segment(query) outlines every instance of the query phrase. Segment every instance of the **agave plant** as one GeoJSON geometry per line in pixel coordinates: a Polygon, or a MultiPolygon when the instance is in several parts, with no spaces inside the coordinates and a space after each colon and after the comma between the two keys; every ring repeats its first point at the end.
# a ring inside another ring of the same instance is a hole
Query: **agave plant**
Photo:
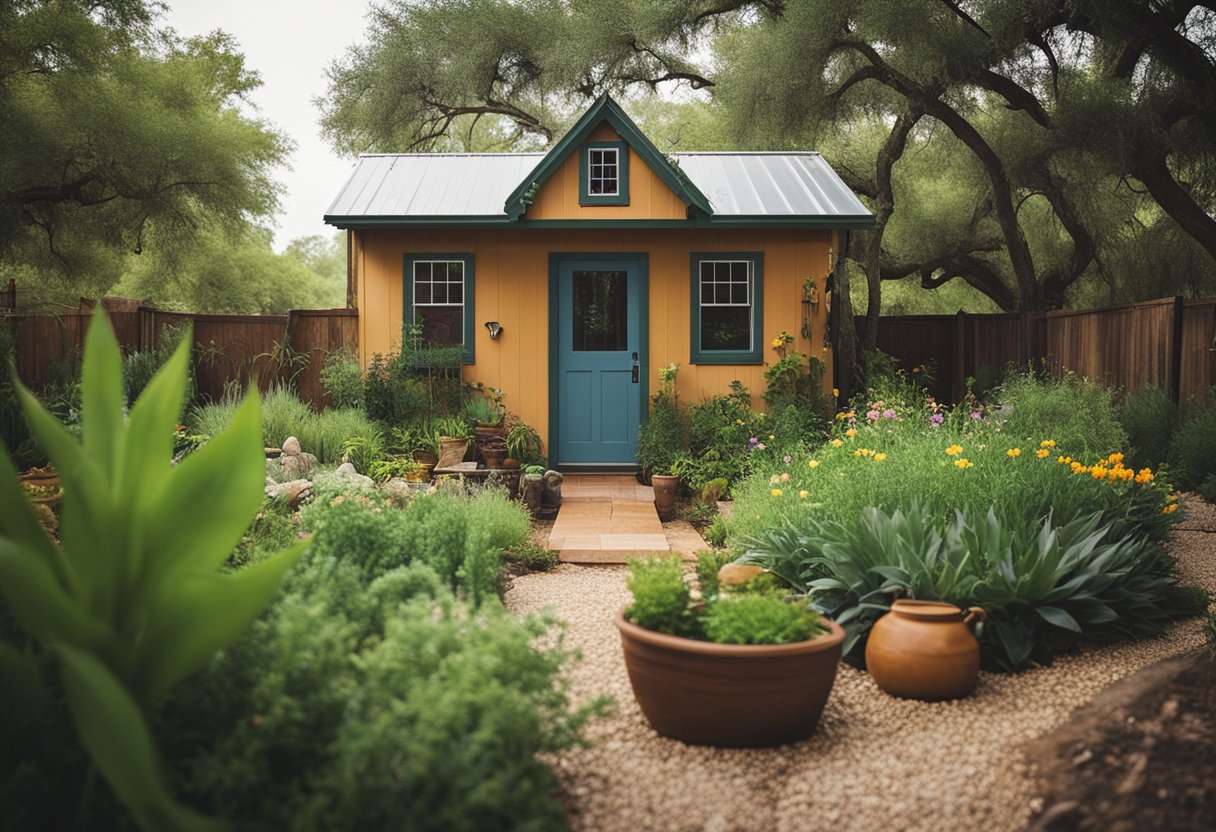
{"type": "Polygon", "coordinates": [[[743,561],[761,565],[809,595],[813,606],[846,627],[845,654],[851,661],[862,663],[868,630],[898,597],[940,600],[962,607],[983,606],[989,619],[980,632],[981,653],[986,668],[1010,671],[1025,668],[1030,662],[1049,663],[1057,651],[1072,647],[1078,640],[1103,641],[1157,634],[1169,620],[1179,593],[1166,552],[1144,536],[1126,536],[1099,511],[1057,527],[1049,514],[1032,534],[1021,534],[1003,525],[993,509],[977,519],[965,510],[946,520],[914,503],[908,509],[889,512],[867,507],[854,525],[808,517],[796,527],[770,530],[748,542],[743,561]]]}

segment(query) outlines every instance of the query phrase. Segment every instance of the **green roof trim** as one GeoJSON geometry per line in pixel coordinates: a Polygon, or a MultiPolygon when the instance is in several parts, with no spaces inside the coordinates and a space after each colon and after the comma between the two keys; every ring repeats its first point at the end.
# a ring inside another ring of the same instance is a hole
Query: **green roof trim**
{"type": "Polygon", "coordinates": [[[795,216],[715,216],[684,219],[575,219],[529,220],[524,216],[514,222],[504,216],[481,217],[467,216],[402,217],[393,215],[385,216],[344,216],[324,215],[324,222],[340,229],[365,229],[388,228],[400,229],[423,228],[518,228],[547,229],[563,228],[640,229],[743,228],[866,229],[874,226],[875,222],[873,215],[840,215],[817,217],[795,216]]]}
{"type": "Polygon", "coordinates": [[[712,206],[703,193],[648,139],[611,96],[604,92],[507,198],[504,209],[511,221],[520,220],[539,189],[572,152],[578,151],[595,127],[605,120],[680,199],[690,206],[693,212],[709,218],[713,213],[712,206]]]}

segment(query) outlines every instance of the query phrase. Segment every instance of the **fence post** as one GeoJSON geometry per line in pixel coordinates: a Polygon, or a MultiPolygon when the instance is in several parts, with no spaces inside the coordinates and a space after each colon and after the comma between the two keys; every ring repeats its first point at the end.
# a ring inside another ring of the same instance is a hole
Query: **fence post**
{"type": "Polygon", "coordinates": [[[1175,404],[1181,404],[1182,355],[1184,343],[1183,334],[1184,299],[1180,296],[1175,296],[1173,300],[1171,341],[1169,359],[1169,385],[1171,397],[1175,404]]]}
{"type": "Polygon", "coordinates": [[[965,390],[965,339],[966,313],[960,309],[957,313],[954,321],[953,368],[952,398],[954,403],[961,403],[965,390]]]}

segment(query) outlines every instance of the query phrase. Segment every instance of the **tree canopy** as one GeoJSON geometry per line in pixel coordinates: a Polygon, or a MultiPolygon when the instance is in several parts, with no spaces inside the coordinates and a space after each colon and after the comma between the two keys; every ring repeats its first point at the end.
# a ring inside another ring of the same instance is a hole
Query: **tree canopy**
{"type": "Polygon", "coordinates": [[[423,0],[391,0],[376,8],[367,40],[330,68],[331,94],[323,104],[325,131],[343,151],[431,149],[476,141],[487,119],[499,144],[550,141],[587,100],[605,90],[632,95],[681,85],[706,92],[719,129],[705,130],[704,119],[693,119],[699,139],[740,149],[821,146],[855,189],[871,201],[880,225],[852,249],[876,298],[883,281],[915,276],[929,289],[960,278],[1004,309],[1035,309],[1061,306],[1082,276],[1120,296],[1155,284],[1135,274],[1155,251],[1180,269],[1199,263],[1206,282],[1216,273],[1216,180],[1212,160],[1215,84],[1213,4],[1184,0],[1147,4],[1134,0],[910,0],[894,3],[871,0],[582,0],[423,0]]]}
{"type": "Polygon", "coordinates": [[[260,83],[228,36],[221,33],[183,40],[156,25],[157,4],[140,0],[0,0],[0,237],[0,264],[26,284],[56,282],[65,293],[99,294],[111,287],[126,267],[127,254],[145,251],[153,239],[160,247],[191,247],[200,228],[221,227],[243,234],[253,221],[273,215],[280,190],[269,173],[290,148],[287,140],[263,122],[241,111],[239,104],[260,83]]]}

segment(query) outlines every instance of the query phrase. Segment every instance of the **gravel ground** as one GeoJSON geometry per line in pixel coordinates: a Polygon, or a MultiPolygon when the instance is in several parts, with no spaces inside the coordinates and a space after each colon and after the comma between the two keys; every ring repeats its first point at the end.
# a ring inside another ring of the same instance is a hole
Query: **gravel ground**
{"type": "MultiPolygon", "coordinates": [[[[613,617],[628,601],[624,567],[561,566],[551,572],[517,577],[505,601],[513,611],[524,613],[549,607],[569,623],[568,642],[582,649],[583,660],[570,669],[573,695],[580,702],[608,692],[617,704],[612,716],[594,721],[586,732],[594,747],[567,751],[551,759],[565,790],[571,827],[575,830],[710,830],[802,830],[827,827],[842,830],[941,830],[945,824],[960,829],[1021,830],[1038,805],[1033,767],[1022,752],[1022,746],[1063,724],[1072,712],[1114,682],[1144,666],[1199,646],[1204,640],[1200,619],[1182,621],[1163,637],[1080,651],[1058,659],[1055,665],[1012,676],[981,673],[975,696],[959,702],[924,703],[895,699],[880,692],[867,675],[843,664],[816,735],[807,741],[778,749],[734,750],[697,747],[658,737],[645,721],[632,696],[613,617]]],[[[1216,592],[1216,507],[1187,499],[1188,519],[1169,541],[1184,581],[1216,592]]]]}

